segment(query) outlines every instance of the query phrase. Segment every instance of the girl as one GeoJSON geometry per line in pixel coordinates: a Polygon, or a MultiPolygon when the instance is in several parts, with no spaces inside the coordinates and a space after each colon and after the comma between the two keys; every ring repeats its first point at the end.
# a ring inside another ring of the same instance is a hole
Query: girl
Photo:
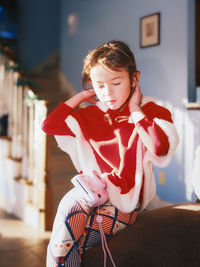
{"type": "Polygon", "coordinates": [[[90,207],[76,187],[66,194],[60,202],[54,224],[51,239],[48,247],[47,260],[47,266],[80,266],[81,255],[88,248],[101,243],[101,237],[96,219],[99,214],[103,218],[102,227],[106,238],[110,238],[119,231],[135,222],[138,211],[143,210],[155,194],[155,182],[152,163],[160,167],[168,164],[174,154],[178,141],[178,136],[172,120],[170,112],[166,109],[156,104],[154,100],[142,96],[138,83],[140,79],[140,73],[137,69],[134,57],[128,46],[122,41],[110,41],[89,52],[84,61],[82,76],[83,88],[86,89],[88,83],[92,84],[92,89],[82,91],[58,106],[43,122],[42,129],[48,134],[54,135],[60,148],[69,154],[78,172],[82,174],[91,185],[93,180],[100,176],[106,185],[106,190],[108,194],[108,201],[99,207],[90,207]],[[84,100],[94,104],[83,108],[78,107],[84,100]]]}

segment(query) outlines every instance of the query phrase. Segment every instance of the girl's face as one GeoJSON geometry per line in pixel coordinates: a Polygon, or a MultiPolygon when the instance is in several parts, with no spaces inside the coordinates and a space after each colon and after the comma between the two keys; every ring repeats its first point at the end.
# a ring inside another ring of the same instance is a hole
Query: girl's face
{"type": "Polygon", "coordinates": [[[130,94],[132,85],[130,81],[130,77],[128,72],[124,69],[122,68],[116,71],[116,70],[109,69],[109,68],[103,65],[97,64],[96,66],[91,69],[90,76],[91,82],[95,91],[96,94],[99,100],[106,105],[109,109],[116,110],[120,108],[127,100],[130,94]]]}

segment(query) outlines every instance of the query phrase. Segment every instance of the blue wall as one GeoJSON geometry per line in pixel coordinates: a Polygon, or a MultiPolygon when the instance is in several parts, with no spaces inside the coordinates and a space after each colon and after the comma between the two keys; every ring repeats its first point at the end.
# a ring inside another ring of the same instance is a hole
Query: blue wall
{"type": "Polygon", "coordinates": [[[24,69],[28,70],[34,67],[39,63],[50,55],[58,51],[60,43],[60,0],[33,0],[19,0],[19,39],[19,58],[20,64],[24,69]]]}
{"type": "MultiPolygon", "coordinates": [[[[61,5],[61,67],[64,74],[77,91],[81,91],[81,79],[82,61],[88,50],[91,49],[104,42],[113,39],[120,39],[126,41],[134,52],[138,67],[141,72],[141,79],[140,84],[143,94],[153,96],[162,100],[162,104],[169,108],[172,112],[175,123],[180,136],[180,143],[173,160],[168,167],[163,170],[166,172],[166,185],[159,185],[157,181],[157,191],[159,196],[163,199],[174,203],[194,200],[194,198],[191,180],[195,149],[200,142],[200,117],[199,111],[189,111],[185,109],[184,103],[188,98],[188,90],[191,99],[194,98],[194,6],[194,0],[176,0],[172,1],[158,0],[127,0],[123,1],[119,0],[103,0],[99,1],[83,0],[74,0],[72,1],[62,0],[61,5]],[[161,42],[159,46],[141,49],[139,45],[140,34],[139,25],[141,17],[156,12],[161,12],[161,42]],[[67,20],[71,14],[75,14],[78,19],[78,26],[74,34],[70,34],[67,20]]],[[[156,179],[160,170],[155,167],[156,179]]]]}
{"type": "MultiPolygon", "coordinates": [[[[79,0],[70,1],[62,0],[62,13],[61,17],[62,21],[61,36],[62,69],[78,91],[81,87],[80,79],[81,67],[81,63],[88,50],[106,41],[113,39],[120,39],[128,42],[135,55],[138,67],[142,74],[141,87],[146,94],[155,95],[160,98],[165,99],[170,97],[174,94],[174,90],[169,90],[169,88],[176,88],[176,92],[183,98],[187,97],[187,25],[187,0],[177,0],[172,3],[162,0],[152,0],[148,1],[144,0],[138,1],[129,0],[123,1],[119,0],[99,1],[101,2],[87,0],[83,1],[79,0]],[[139,44],[139,21],[142,16],[156,12],[161,12],[161,46],[144,49],[140,49],[139,44]],[[79,22],[77,32],[71,36],[67,33],[67,17],[73,13],[77,14],[79,22]]],[[[180,99],[175,98],[176,104],[180,104],[180,99]]]]}

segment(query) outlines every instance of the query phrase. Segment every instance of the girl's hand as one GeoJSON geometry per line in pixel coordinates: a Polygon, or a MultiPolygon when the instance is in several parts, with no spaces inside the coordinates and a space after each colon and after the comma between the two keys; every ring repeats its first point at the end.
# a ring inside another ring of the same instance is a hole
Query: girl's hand
{"type": "Polygon", "coordinates": [[[96,94],[93,88],[92,89],[88,89],[83,91],[83,92],[85,99],[83,102],[85,101],[90,103],[95,104],[97,102],[96,95],[96,94]]]}
{"type": "Polygon", "coordinates": [[[140,88],[137,84],[132,95],[129,102],[129,108],[131,113],[137,111],[141,111],[141,106],[140,108],[142,98],[142,94],[140,90],[140,88]]]}
{"type": "Polygon", "coordinates": [[[97,102],[96,99],[96,95],[94,89],[87,89],[89,90],[85,90],[75,95],[68,100],[64,103],[73,108],[74,108],[81,104],[83,102],[95,103],[97,102]]]}

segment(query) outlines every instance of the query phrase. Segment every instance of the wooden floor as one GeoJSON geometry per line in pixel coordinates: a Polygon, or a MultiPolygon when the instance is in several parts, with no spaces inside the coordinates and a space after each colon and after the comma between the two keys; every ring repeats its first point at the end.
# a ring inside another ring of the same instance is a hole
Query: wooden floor
{"type": "Polygon", "coordinates": [[[50,232],[42,233],[42,234],[37,231],[12,215],[0,209],[0,267],[23,267],[27,266],[32,267],[45,267],[46,257],[46,250],[49,240],[50,232]]]}

